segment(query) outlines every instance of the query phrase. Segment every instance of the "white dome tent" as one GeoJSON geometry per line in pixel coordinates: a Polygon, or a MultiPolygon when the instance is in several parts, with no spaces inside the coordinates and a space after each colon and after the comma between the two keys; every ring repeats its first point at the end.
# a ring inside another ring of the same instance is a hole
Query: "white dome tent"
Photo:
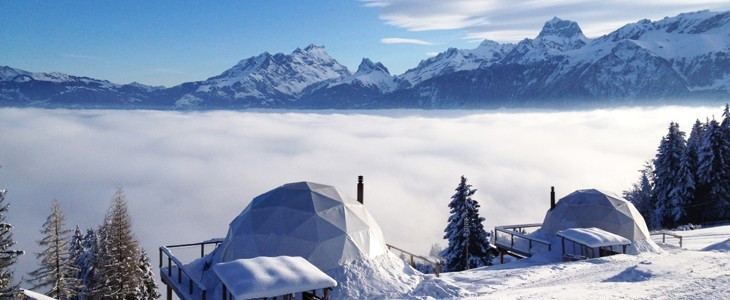
{"type": "Polygon", "coordinates": [[[386,252],[386,245],[380,228],[363,204],[344,195],[331,186],[308,182],[298,182],[284,185],[254,198],[241,214],[230,223],[228,234],[221,246],[220,262],[263,256],[301,256],[320,269],[324,271],[336,268],[344,263],[355,259],[376,257],[386,252]]]}
{"type": "Polygon", "coordinates": [[[552,210],[548,211],[540,230],[544,234],[554,238],[558,231],[571,228],[586,228],[595,227],[623,237],[632,242],[629,253],[636,253],[644,251],[661,251],[657,245],[651,240],[649,231],[643,218],[632,203],[610,192],[605,192],[594,189],[585,189],[576,191],[560,199],[552,210]]]}

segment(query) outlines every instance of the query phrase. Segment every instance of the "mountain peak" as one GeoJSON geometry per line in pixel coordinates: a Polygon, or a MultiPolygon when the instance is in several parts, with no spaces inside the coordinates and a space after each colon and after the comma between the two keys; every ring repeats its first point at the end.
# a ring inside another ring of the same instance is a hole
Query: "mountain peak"
{"type": "Polygon", "coordinates": [[[555,36],[569,38],[575,38],[586,39],[582,32],[579,26],[576,22],[568,20],[563,20],[555,16],[554,18],[546,22],[538,36],[538,38],[542,38],[550,36],[555,36]]]}
{"type": "Polygon", "coordinates": [[[380,71],[385,73],[386,74],[390,75],[389,71],[388,70],[383,64],[379,62],[375,63],[371,60],[368,58],[363,58],[356,72],[356,74],[362,74],[369,73],[375,71],[380,71]]]}

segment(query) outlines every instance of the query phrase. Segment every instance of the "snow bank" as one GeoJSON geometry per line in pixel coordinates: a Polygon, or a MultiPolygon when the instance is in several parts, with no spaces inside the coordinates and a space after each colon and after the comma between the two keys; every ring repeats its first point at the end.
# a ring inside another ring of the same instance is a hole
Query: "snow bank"
{"type": "Polygon", "coordinates": [[[702,249],[702,251],[715,251],[726,252],[730,252],[730,238],[726,240],[718,243],[712,244],[702,249]]]}

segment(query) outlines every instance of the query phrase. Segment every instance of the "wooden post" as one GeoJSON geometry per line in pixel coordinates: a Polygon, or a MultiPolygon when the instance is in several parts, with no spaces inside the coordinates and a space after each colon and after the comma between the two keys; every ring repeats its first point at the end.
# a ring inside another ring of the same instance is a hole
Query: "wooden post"
{"type": "Polygon", "coordinates": [[[329,298],[329,292],[330,288],[324,288],[324,293],[323,298],[324,300],[328,300],[329,298]]]}
{"type": "Polygon", "coordinates": [[[160,269],[163,265],[163,252],[161,247],[160,246],[159,253],[159,267],[160,269]]]}
{"type": "Polygon", "coordinates": [[[565,238],[563,237],[561,237],[561,241],[562,255],[565,255],[565,238]]]}
{"type": "Polygon", "coordinates": [[[438,279],[441,269],[441,264],[439,261],[436,265],[435,270],[435,275],[438,279]]]}
{"type": "Polygon", "coordinates": [[[665,240],[666,234],[664,233],[662,233],[662,243],[665,244],[666,243],[665,240]]]}
{"type": "Polygon", "coordinates": [[[414,267],[415,269],[414,259],[413,254],[410,254],[410,263],[411,267],[414,267]]]}
{"type": "Polygon", "coordinates": [[[168,255],[168,277],[172,278],[171,263],[171,259],[168,255]]]}
{"type": "Polygon", "coordinates": [[[504,250],[499,249],[501,250],[499,250],[500,258],[500,264],[503,264],[504,262],[504,250]]]}
{"type": "Polygon", "coordinates": [[[201,243],[201,258],[204,257],[204,250],[205,244],[203,243],[201,243]]]}
{"type": "Polygon", "coordinates": [[[167,290],[167,300],[172,300],[172,287],[168,284],[166,284],[167,290]]]}
{"type": "Polygon", "coordinates": [[[228,295],[227,289],[225,285],[226,284],[222,284],[222,296],[223,300],[226,300],[227,298],[227,293],[228,295]]]}
{"type": "Polygon", "coordinates": [[[679,242],[680,248],[682,248],[682,244],[683,238],[682,236],[679,236],[679,242]]]}

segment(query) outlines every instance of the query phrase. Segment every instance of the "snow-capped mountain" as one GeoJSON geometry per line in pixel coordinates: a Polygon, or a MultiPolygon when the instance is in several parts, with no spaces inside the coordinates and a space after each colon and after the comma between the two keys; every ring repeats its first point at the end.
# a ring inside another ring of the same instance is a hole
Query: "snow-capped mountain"
{"type": "Polygon", "coordinates": [[[304,89],[313,84],[328,80],[350,75],[348,69],[339,63],[328,54],[323,46],[310,45],[303,49],[297,48],[289,55],[278,53],[273,55],[265,52],[257,56],[242,60],[237,64],[219,75],[200,82],[187,83],[171,89],[167,96],[175,98],[175,106],[184,107],[194,104],[201,104],[205,101],[191,101],[191,99],[201,99],[220,103],[224,105],[249,106],[274,106],[291,101],[296,100],[304,89]]]}
{"type": "Polygon", "coordinates": [[[363,58],[357,70],[354,74],[328,80],[307,87],[302,93],[302,95],[297,104],[298,107],[313,108],[348,108],[367,107],[371,103],[396,90],[407,87],[408,83],[396,76],[392,76],[386,67],[380,62],[376,63],[367,58],[363,58]]]}
{"type": "Polygon", "coordinates": [[[384,100],[390,104],[397,100],[405,105],[435,107],[476,107],[586,105],[647,102],[664,103],[699,99],[703,100],[726,99],[730,94],[730,12],[701,12],[683,14],[654,22],[643,20],[623,27],[611,33],[593,40],[586,38],[577,23],[556,18],[546,22],[540,34],[534,39],[525,39],[513,47],[502,60],[467,71],[446,73],[424,81],[409,89],[395,93],[394,98],[384,100]]]}
{"type": "Polygon", "coordinates": [[[484,40],[476,49],[463,49],[449,48],[448,50],[426,60],[420,62],[417,67],[409,70],[399,77],[414,85],[434,77],[458,71],[473,70],[483,66],[487,66],[502,59],[515,46],[512,44],[502,44],[489,40],[484,40]]]}
{"type": "Polygon", "coordinates": [[[152,92],[160,91],[163,87],[155,87],[134,83],[123,85],[111,83],[105,80],[74,76],[58,72],[46,73],[39,72],[35,73],[0,65],[0,105],[7,106],[34,106],[57,107],[126,107],[132,105],[143,105],[152,92]]]}
{"type": "Polygon", "coordinates": [[[577,22],[555,18],[546,22],[538,35],[532,39],[525,39],[516,44],[501,44],[487,39],[474,49],[449,49],[420,63],[403,74],[393,77],[382,64],[364,58],[354,75],[327,53],[324,47],[311,45],[287,55],[265,53],[244,60],[219,75],[203,81],[189,82],[171,88],[149,87],[135,83],[120,85],[101,80],[58,73],[33,73],[8,67],[0,67],[0,106],[98,107],[111,106],[177,109],[238,108],[256,107],[283,108],[445,108],[533,107],[663,103],[686,103],[690,101],[726,101],[730,96],[730,12],[701,11],[682,14],[656,21],[642,20],[595,39],[586,38],[577,22]]]}

